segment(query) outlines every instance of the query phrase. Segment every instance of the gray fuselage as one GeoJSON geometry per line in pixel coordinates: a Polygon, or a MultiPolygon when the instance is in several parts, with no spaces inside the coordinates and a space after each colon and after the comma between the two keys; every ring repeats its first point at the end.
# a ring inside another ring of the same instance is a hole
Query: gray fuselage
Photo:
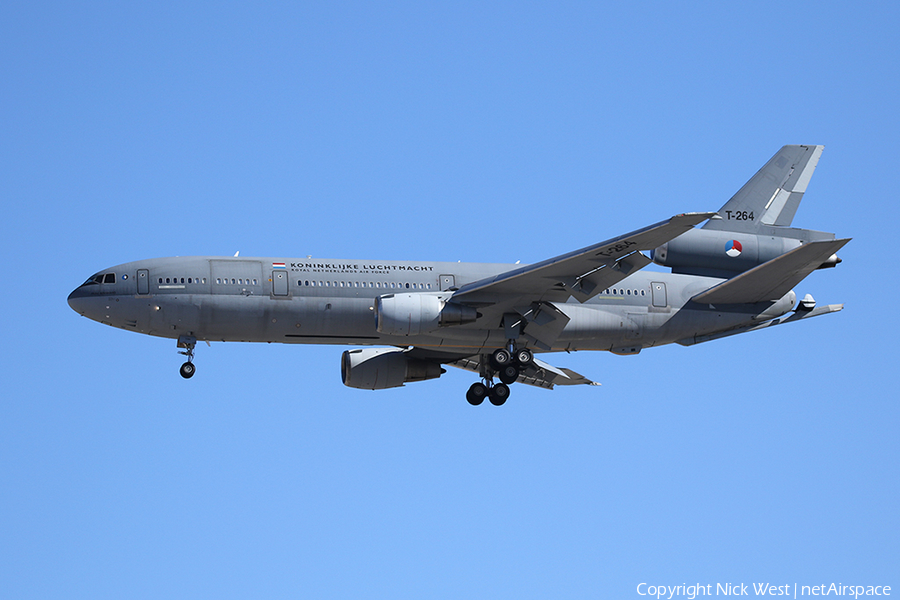
{"type": "MultiPolygon", "coordinates": [[[[376,330],[374,307],[376,297],[391,294],[436,294],[448,299],[458,287],[521,267],[507,264],[264,258],[178,257],[129,262],[101,271],[71,293],[68,300],[75,312],[114,327],[167,338],[191,336],[202,341],[229,341],[361,345],[413,346],[448,360],[506,346],[507,339],[499,319],[487,316],[466,324],[442,327],[424,334],[411,336],[385,335],[376,330]]],[[[573,299],[553,303],[570,319],[549,351],[606,350],[624,354],[636,353],[643,348],[681,341],[775,318],[791,310],[796,297],[792,291],[776,302],[715,307],[690,301],[693,296],[723,281],[717,278],[640,271],[582,304],[573,299]]]]}

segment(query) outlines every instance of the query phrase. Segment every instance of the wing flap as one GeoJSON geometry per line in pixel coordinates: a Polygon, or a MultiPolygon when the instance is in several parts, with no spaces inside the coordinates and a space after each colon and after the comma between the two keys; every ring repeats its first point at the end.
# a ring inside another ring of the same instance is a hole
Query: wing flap
{"type": "Polygon", "coordinates": [[[851,240],[847,239],[818,241],[805,244],[705,291],[693,297],[692,301],[707,304],[739,304],[778,300],[782,297],[807,276],[822,265],[830,257],[851,240]]]}

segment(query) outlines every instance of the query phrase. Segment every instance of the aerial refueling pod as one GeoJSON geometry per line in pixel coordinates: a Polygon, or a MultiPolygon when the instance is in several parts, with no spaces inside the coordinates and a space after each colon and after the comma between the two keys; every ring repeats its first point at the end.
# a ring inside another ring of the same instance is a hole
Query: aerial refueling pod
{"type": "Polygon", "coordinates": [[[409,357],[406,350],[391,348],[369,348],[367,349],[356,349],[343,352],[341,366],[342,380],[345,386],[361,389],[377,390],[403,386],[407,382],[421,381],[440,377],[445,371],[438,363],[409,357]]]}
{"type": "Polygon", "coordinates": [[[432,331],[437,328],[474,322],[479,316],[475,308],[445,301],[436,295],[408,293],[409,294],[390,294],[376,298],[374,308],[377,331],[388,335],[400,335],[409,336],[432,331]]]}
{"type": "Polygon", "coordinates": [[[693,229],[651,251],[651,258],[655,263],[672,268],[672,272],[729,278],[773,259],[801,245],[801,240],[796,238],[707,229],[693,229]]]}

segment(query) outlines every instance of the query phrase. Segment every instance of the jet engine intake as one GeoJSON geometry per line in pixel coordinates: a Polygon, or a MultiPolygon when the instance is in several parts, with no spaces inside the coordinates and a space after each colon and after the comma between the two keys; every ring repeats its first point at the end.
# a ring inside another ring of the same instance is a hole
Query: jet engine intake
{"type": "Polygon", "coordinates": [[[440,377],[445,371],[439,363],[409,357],[406,350],[391,348],[370,348],[366,349],[356,349],[343,352],[341,366],[342,382],[348,387],[373,390],[400,387],[407,382],[423,381],[440,377]]]}
{"type": "Polygon", "coordinates": [[[445,301],[436,295],[412,293],[408,294],[390,294],[376,298],[374,308],[377,331],[384,334],[410,336],[428,332],[443,327],[474,322],[479,316],[475,308],[445,301]]]}

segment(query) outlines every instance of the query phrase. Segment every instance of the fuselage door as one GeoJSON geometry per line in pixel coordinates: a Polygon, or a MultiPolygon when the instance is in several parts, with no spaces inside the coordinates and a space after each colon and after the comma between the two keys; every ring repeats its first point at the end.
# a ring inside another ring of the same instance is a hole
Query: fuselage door
{"type": "Polygon", "coordinates": [[[149,295],[149,271],[146,269],[139,269],[137,272],[137,295],[149,295]]]}
{"type": "Polygon", "coordinates": [[[652,304],[654,307],[663,308],[667,307],[667,296],[665,283],[661,282],[651,282],[652,304]]]}
{"type": "Polygon", "coordinates": [[[441,291],[447,291],[455,287],[455,275],[444,274],[446,275],[440,275],[440,287],[441,291]]]}
{"type": "Polygon", "coordinates": [[[284,270],[273,270],[272,275],[273,295],[278,296],[288,296],[288,273],[284,270]]]}

